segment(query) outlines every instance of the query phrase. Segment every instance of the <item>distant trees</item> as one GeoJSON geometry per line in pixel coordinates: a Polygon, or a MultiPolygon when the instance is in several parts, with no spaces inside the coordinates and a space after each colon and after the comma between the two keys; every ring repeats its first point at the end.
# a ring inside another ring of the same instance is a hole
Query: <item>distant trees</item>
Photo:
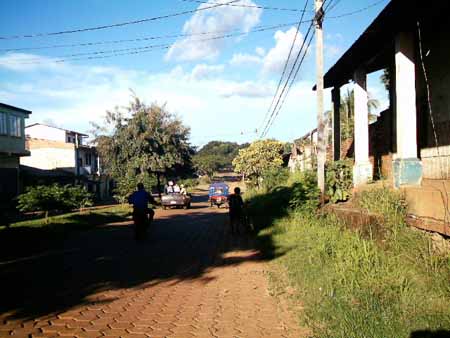
{"type": "Polygon", "coordinates": [[[231,168],[233,159],[238,155],[239,150],[248,146],[248,144],[239,145],[238,143],[217,141],[211,141],[200,149],[193,157],[193,163],[200,173],[212,177],[214,173],[222,169],[231,168]]]}
{"type": "Polygon", "coordinates": [[[156,185],[158,176],[174,175],[177,170],[186,170],[191,164],[192,149],[188,141],[190,133],[189,128],[184,125],[181,120],[167,111],[165,107],[154,104],[148,106],[137,97],[133,96],[129,106],[125,108],[125,112],[117,108],[113,111],[107,111],[103,125],[94,124],[94,133],[98,151],[101,157],[104,170],[117,182],[116,197],[122,201],[134,190],[137,183],[142,182],[149,188],[156,185]]]}
{"type": "Polygon", "coordinates": [[[282,156],[284,149],[284,143],[274,140],[259,140],[252,143],[249,147],[239,150],[238,156],[233,160],[233,164],[235,172],[245,175],[249,179],[253,180],[256,185],[260,185],[260,180],[266,172],[269,172],[281,168],[283,164],[283,160],[282,156]]]}

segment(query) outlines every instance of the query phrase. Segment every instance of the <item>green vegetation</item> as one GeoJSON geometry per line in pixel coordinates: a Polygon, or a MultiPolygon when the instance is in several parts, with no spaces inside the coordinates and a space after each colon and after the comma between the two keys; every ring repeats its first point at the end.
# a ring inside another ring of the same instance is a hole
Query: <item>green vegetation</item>
{"type": "Polygon", "coordinates": [[[284,149],[284,143],[274,140],[259,140],[254,142],[247,148],[239,150],[239,154],[233,161],[233,165],[235,172],[245,175],[246,179],[250,180],[253,185],[260,187],[261,185],[261,180],[264,174],[272,170],[281,169],[283,162],[282,156],[284,149]]]}
{"type": "Polygon", "coordinates": [[[116,197],[121,203],[134,190],[137,182],[143,182],[147,190],[156,185],[157,175],[171,177],[187,176],[192,170],[191,156],[193,152],[188,141],[190,131],[188,127],[184,126],[181,120],[166,110],[164,106],[153,104],[149,106],[140,101],[136,96],[124,112],[118,108],[111,112],[107,112],[103,126],[94,124],[95,143],[103,161],[103,169],[117,182],[116,197]]]}
{"type": "Polygon", "coordinates": [[[238,150],[248,147],[248,144],[239,145],[239,144],[231,142],[211,141],[200,149],[193,157],[193,162],[197,169],[201,174],[206,175],[211,178],[213,177],[215,173],[222,169],[227,169],[232,167],[232,161],[238,154],[238,150]]]}
{"type": "MultiPolygon", "coordinates": [[[[117,206],[88,210],[81,212],[75,212],[49,217],[48,220],[41,218],[14,223],[10,225],[8,231],[16,230],[20,230],[20,228],[43,228],[41,230],[47,230],[59,232],[64,232],[72,230],[76,230],[93,228],[100,225],[104,225],[108,223],[123,221],[131,214],[131,208],[127,205],[119,205],[117,206]]],[[[5,227],[0,227],[0,231],[8,229],[5,227]]]]}
{"type": "Polygon", "coordinates": [[[327,163],[326,170],[326,193],[329,197],[331,202],[334,203],[341,201],[345,201],[349,199],[353,185],[353,165],[352,161],[348,160],[341,160],[327,163]]]}
{"type": "Polygon", "coordinates": [[[366,337],[377,338],[391,337],[408,338],[413,331],[450,329],[450,288],[448,282],[450,278],[450,254],[444,255],[434,251],[431,238],[404,225],[405,203],[401,195],[386,189],[363,192],[358,198],[357,204],[369,211],[382,213],[387,230],[383,239],[378,241],[367,238],[360,232],[349,230],[335,216],[313,212],[306,207],[310,198],[315,203],[316,195],[292,195],[295,183],[305,186],[309,185],[307,177],[296,177],[294,181],[269,191],[253,191],[245,195],[249,204],[249,214],[258,231],[257,240],[267,258],[273,258],[273,263],[276,271],[286,271],[287,281],[277,275],[273,274],[274,290],[279,290],[287,285],[296,290],[293,299],[305,308],[298,316],[313,332],[313,337],[366,337]],[[292,203],[292,198],[296,198],[296,203],[292,203]]]}
{"type": "Polygon", "coordinates": [[[84,187],[78,186],[72,186],[68,185],[64,186],[55,184],[48,186],[37,186],[28,188],[26,193],[22,194],[18,197],[18,209],[22,211],[41,211],[45,212],[45,221],[48,221],[48,213],[54,211],[66,211],[76,209],[81,209],[92,205],[92,196],[84,187]]]}

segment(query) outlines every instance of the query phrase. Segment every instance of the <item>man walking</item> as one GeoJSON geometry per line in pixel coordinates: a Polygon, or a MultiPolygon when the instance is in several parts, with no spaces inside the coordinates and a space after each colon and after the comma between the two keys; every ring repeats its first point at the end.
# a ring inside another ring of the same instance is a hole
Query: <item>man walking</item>
{"type": "Polygon", "coordinates": [[[228,197],[229,211],[230,223],[231,231],[232,235],[240,233],[239,232],[243,215],[243,208],[244,204],[243,200],[241,196],[241,192],[239,187],[234,188],[234,194],[232,194],[228,197]]]}

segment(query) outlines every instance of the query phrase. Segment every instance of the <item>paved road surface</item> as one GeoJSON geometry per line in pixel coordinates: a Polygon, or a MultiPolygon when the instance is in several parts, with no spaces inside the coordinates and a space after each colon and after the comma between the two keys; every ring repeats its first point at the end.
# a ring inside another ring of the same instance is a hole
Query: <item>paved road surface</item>
{"type": "Polygon", "coordinates": [[[55,337],[59,336],[76,337],[234,337],[297,337],[301,334],[294,319],[278,301],[270,296],[267,289],[267,278],[264,272],[265,264],[252,246],[249,239],[235,239],[228,235],[226,211],[208,208],[204,196],[198,196],[191,210],[157,210],[156,220],[149,239],[141,243],[134,242],[132,229],[128,221],[113,224],[94,230],[71,235],[61,243],[56,243],[41,254],[10,261],[0,260],[0,337],[55,337]]]}

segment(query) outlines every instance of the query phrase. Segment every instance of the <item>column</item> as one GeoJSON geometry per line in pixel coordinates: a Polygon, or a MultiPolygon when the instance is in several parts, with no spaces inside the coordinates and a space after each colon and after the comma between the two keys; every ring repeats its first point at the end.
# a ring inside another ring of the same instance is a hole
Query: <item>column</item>
{"type": "Polygon", "coordinates": [[[355,159],[355,163],[353,171],[353,181],[355,186],[365,184],[371,181],[373,177],[373,172],[372,165],[369,160],[369,136],[368,113],[367,77],[366,72],[362,69],[357,69],[354,74],[354,107],[355,111],[354,122],[354,139],[355,159]]]}
{"type": "Polygon", "coordinates": [[[333,129],[333,155],[334,161],[340,160],[341,146],[341,133],[340,108],[341,100],[340,91],[340,87],[335,87],[332,91],[333,113],[332,125],[333,129]]]}
{"type": "Polygon", "coordinates": [[[394,186],[398,188],[404,185],[420,185],[422,178],[422,162],[418,159],[417,148],[417,123],[416,90],[414,34],[402,32],[397,35],[395,43],[395,96],[397,156],[393,162],[394,186]]]}

